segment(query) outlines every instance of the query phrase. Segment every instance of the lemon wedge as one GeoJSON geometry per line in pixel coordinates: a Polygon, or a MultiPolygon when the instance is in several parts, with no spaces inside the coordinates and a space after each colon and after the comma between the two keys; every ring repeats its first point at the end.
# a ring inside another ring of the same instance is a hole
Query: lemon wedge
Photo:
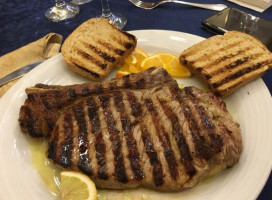
{"type": "Polygon", "coordinates": [[[81,173],[72,171],[62,171],[60,175],[61,175],[61,194],[62,200],[96,200],[97,198],[97,191],[94,182],[87,176],[81,173]]]}

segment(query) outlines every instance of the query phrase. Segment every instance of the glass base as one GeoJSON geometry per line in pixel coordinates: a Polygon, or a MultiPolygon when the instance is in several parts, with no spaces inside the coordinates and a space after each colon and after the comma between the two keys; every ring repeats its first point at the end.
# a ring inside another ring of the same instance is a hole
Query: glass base
{"type": "Polygon", "coordinates": [[[92,1],[93,0],[73,0],[70,2],[77,5],[81,5],[92,1]]]}
{"type": "Polygon", "coordinates": [[[67,3],[63,2],[65,3],[57,4],[53,7],[49,8],[45,13],[45,16],[50,20],[54,22],[56,22],[65,21],[70,19],[74,17],[79,14],[80,11],[79,6],[73,4],[67,3]]]}
{"type": "Polygon", "coordinates": [[[127,19],[121,14],[117,13],[110,13],[112,14],[108,17],[106,17],[102,15],[99,17],[102,18],[108,19],[109,22],[113,25],[119,29],[123,29],[127,23],[127,19]]]}

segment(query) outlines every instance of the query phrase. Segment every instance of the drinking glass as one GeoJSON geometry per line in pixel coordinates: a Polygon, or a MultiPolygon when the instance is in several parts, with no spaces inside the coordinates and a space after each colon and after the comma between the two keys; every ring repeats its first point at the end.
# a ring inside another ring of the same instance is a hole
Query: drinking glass
{"type": "Polygon", "coordinates": [[[108,21],[116,27],[120,29],[123,29],[125,26],[127,22],[127,20],[122,14],[116,13],[112,13],[110,9],[109,2],[108,0],[101,0],[102,8],[102,15],[99,17],[107,19],[108,21]]]}
{"type": "Polygon", "coordinates": [[[63,0],[55,0],[55,5],[47,10],[45,13],[45,16],[50,20],[54,22],[56,22],[65,21],[74,17],[79,14],[80,10],[78,5],[73,5],[75,4],[68,3],[63,0]]]}
{"type": "Polygon", "coordinates": [[[81,5],[92,1],[93,0],[73,0],[70,2],[77,5],[81,5]]]}

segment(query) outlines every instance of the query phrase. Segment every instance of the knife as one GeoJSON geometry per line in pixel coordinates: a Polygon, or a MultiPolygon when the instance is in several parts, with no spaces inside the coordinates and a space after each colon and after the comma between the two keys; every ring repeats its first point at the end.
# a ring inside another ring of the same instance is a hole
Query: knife
{"type": "Polygon", "coordinates": [[[47,59],[41,59],[43,60],[39,60],[33,63],[27,65],[15,71],[0,79],[0,87],[1,87],[5,84],[9,82],[19,78],[21,77],[28,72],[40,64],[47,59]]]}

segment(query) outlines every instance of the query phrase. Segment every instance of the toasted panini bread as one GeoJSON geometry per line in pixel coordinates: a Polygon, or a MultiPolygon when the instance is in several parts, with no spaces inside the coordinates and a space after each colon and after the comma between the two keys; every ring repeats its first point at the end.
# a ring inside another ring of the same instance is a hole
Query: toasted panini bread
{"type": "Polygon", "coordinates": [[[256,79],[263,75],[266,71],[272,67],[272,53],[257,39],[245,33],[234,31],[230,31],[222,35],[217,35],[203,41],[190,47],[182,52],[179,58],[181,63],[190,69],[192,73],[197,75],[207,84],[215,94],[222,97],[226,97],[247,83],[256,79]]]}
{"type": "Polygon", "coordinates": [[[101,19],[93,18],[83,23],[70,34],[64,42],[61,51],[64,58],[67,63],[69,68],[75,72],[79,73],[81,75],[94,80],[100,80],[106,77],[109,73],[112,68],[121,61],[125,59],[135,48],[137,42],[136,37],[124,31],[118,29],[109,23],[107,19],[101,19]]]}

